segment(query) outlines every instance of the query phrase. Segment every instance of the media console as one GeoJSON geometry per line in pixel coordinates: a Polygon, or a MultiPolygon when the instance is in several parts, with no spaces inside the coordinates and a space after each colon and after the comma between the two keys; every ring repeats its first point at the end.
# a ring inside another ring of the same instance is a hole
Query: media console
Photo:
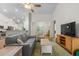
{"type": "Polygon", "coordinates": [[[75,51],[79,49],[79,38],[75,37],[68,36],[64,35],[57,35],[56,42],[61,46],[67,50],[69,52],[70,52],[71,55],[74,55],[75,51]]]}

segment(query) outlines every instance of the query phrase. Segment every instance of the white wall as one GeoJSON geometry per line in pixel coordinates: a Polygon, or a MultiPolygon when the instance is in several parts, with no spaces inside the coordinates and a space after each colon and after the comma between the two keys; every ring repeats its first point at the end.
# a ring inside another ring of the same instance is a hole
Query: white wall
{"type": "Polygon", "coordinates": [[[23,25],[26,30],[29,30],[29,13],[26,13],[25,16],[24,24],[23,25]]]}
{"type": "Polygon", "coordinates": [[[5,30],[7,27],[8,26],[12,26],[16,28],[16,29],[20,29],[20,28],[13,20],[8,18],[8,17],[5,16],[0,13],[0,25],[4,26],[5,30]]]}
{"type": "Polygon", "coordinates": [[[53,32],[52,33],[53,29],[52,31],[53,26],[53,22],[52,15],[50,14],[32,14],[32,18],[31,29],[31,35],[36,35],[36,31],[38,24],[43,24],[44,26],[43,30],[44,28],[44,31],[45,29],[44,34],[49,30],[51,30],[51,35],[53,32]],[[51,24],[51,28],[50,26],[51,24]]]}
{"type": "Polygon", "coordinates": [[[61,31],[60,25],[63,24],[68,23],[74,21],[76,21],[77,25],[76,23],[76,34],[79,38],[79,4],[77,3],[73,3],[75,4],[71,3],[69,4],[67,3],[65,4],[58,4],[53,14],[53,19],[56,20],[56,33],[59,34],[61,33],[60,29],[61,31]]]}

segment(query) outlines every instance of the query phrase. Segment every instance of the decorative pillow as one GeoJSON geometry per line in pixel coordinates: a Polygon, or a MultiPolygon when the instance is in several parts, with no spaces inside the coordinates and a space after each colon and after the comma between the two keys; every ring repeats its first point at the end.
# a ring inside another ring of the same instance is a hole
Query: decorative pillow
{"type": "Polygon", "coordinates": [[[17,38],[17,43],[20,44],[24,44],[22,40],[18,39],[17,38]]]}

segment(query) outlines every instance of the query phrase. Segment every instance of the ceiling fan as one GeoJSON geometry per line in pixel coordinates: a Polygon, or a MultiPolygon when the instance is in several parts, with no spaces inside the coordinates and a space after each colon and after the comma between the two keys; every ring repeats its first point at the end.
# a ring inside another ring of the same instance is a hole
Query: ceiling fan
{"type": "Polygon", "coordinates": [[[32,11],[33,13],[34,11],[35,6],[36,7],[40,8],[38,7],[41,7],[41,4],[37,4],[29,3],[24,3],[24,5],[23,3],[24,7],[32,11]]]}

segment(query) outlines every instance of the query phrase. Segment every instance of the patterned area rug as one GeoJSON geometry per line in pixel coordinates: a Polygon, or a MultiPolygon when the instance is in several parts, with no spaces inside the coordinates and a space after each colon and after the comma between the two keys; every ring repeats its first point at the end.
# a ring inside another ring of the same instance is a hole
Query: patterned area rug
{"type": "MultiPolygon", "coordinates": [[[[53,56],[71,56],[67,51],[55,42],[52,42],[52,47],[53,45],[52,50],[53,48],[52,55],[53,56]]],[[[35,48],[33,52],[34,52],[33,55],[34,56],[51,56],[51,55],[46,53],[41,55],[41,53],[40,49],[41,51],[40,47],[41,49],[40,42],[36,42],[36,44],[35,48]]]]}

